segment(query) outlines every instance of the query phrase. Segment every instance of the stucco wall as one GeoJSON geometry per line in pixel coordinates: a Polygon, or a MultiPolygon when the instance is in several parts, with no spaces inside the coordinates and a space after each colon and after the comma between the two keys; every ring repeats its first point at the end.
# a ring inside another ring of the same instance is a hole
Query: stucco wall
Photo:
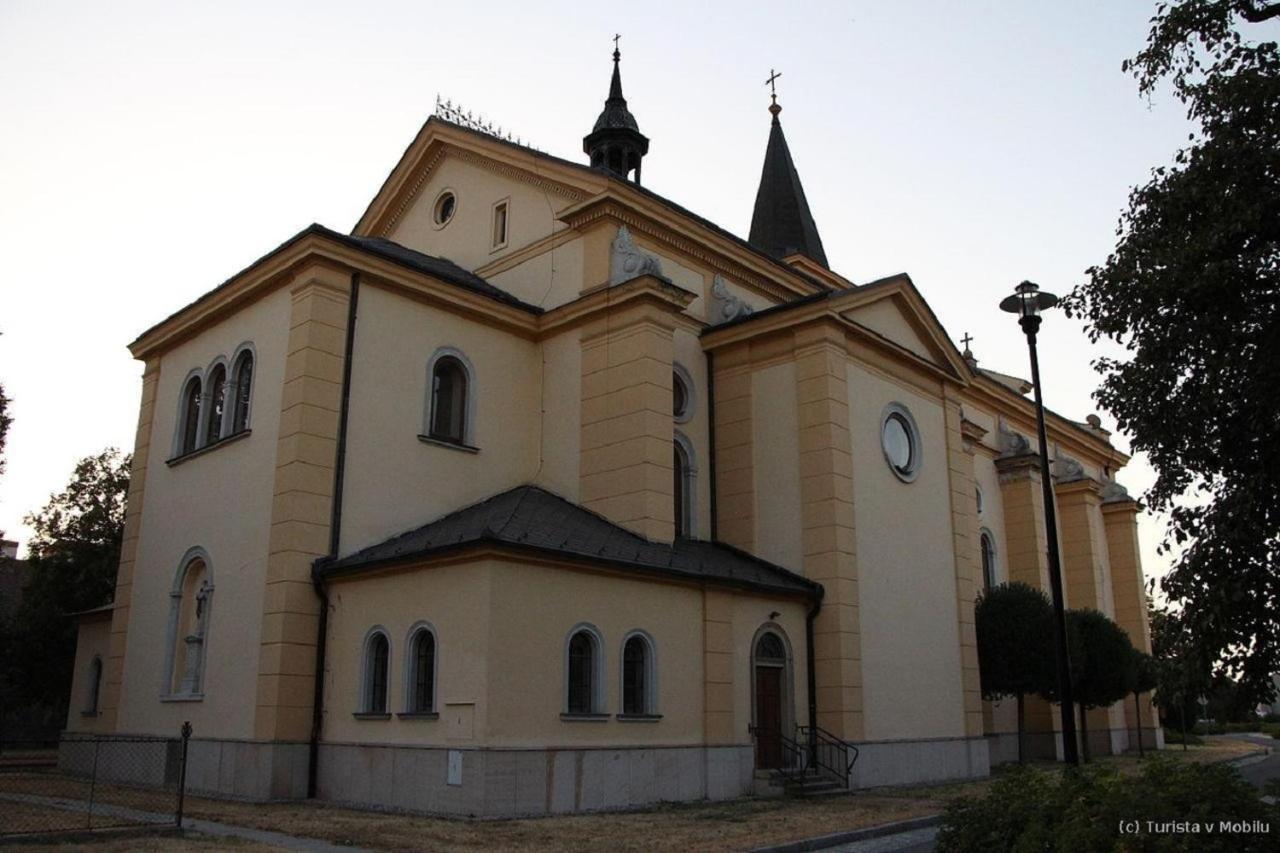
{"type": "Polygon", "coordinates": [[[850,437],[853,455],[854,509],[858,559],[863,690],[867,740],[960,736],[964,735],[950,505],[943,411],[939,403],[853,363],[848,367],[850,437]],[[903,484],[890,470],[881,451],[880,426],[885,405],[896,401],[909,408],[920,431],[922,460],[916,480],[903,484]]]}
{"type": "Polygon", "coordinates": [[[692,409],[689,419],[683,423],[677,423],[673,426],[690,441],[694,450],[696,474],[696,495],[695,528],[697,539],[711,539],[711,521],[710,504],[711,484],[710,447],[708,439],[709,409],[709,396],[707,386],[706,358],[696,335],[680,327],[673,332],[673,354],[675,363],[684,368],[692,384],[692,409]]]}
{"type": "Polygon", "coordinates": [[[361,289],[353,365],[345,474],[345,491],[340,552],[345,555],[532,479],[539,463],[538,450],[541,440],[541,359],[537,345],[489,326],[405,298],[373,285],[361,289]],[[463,353],[476,371],[469,392],[474,398],[474,443],[477,453],[419,441],[425,429],[429,360],[439,347],[451,347],[463,353]]]}
{"type": "Polygon", "coordinates": [[[847,315],[854,321],[867,327],[925,359],[933,361],[936,357],[917,332],[906,319],[902,310],[892,299],[883,299],[851,312],[847,315]]]}
{"type": "Polygon", "coordinates": [[[803,573],[802,525],[799,511],[801,500],[798,410],[795,364],[790,362],[755,371],[752,375],[752,393],[759,409],[752,423],[756,509],[756,553],[761,557],[798,573],[803,573]]]}
{"type": "Polygon", "coordinates": [[[278,429],[291,305],[289,291],[281,289],[246,307],[231,318],[174,347],[162,357],[133,588],[118,731],[175,734],[184,720],[190,720],[201,737],[252,737],[262,608],[278,429]],[[172,452],[182,386],[191,368],[206,368],[217,356],[229,357],[246,340],[256,347],[249,434],[169,467],[165,463],[172,452]],[[203,702],[161,702],[171,590],[183,556],[194,545],[206,549],[215,590],[205,644],[203,702]]]}
{"type": "MultiPolygon", "coordinates": [[[[567,198],[447,155],[438,162],[388,237],[394,241],[425,253],[448,258],[466,269],[475,269],[563,228],[553,215],[569,203],[567,198]],[[511,199],[508,214],[508,240],[505,248],[494,250],[492,243],[493,204],[505,198],[511,199]],[[442,227],[435,226],[433,214],[436,199],[445,188],[454,191],[457,206],[452,219],[442,227]]],[[[521,290],[535,287],[538,281],[532,280],[519,286],[521,290]]]]}
{"type": "Polygon", "coordinates": [[[96,731],[106,686],[105,667],[108,657],[111,621],[108,614],[108,618],[93,618],[83,620],[78,624],[76,649],[66,727],[68,731],[96,731]],[[95,713],[90,714],[92,698],[92,663],[95,657],[101,661],[103,674],[98,687],[98,708],[95,713]]]}
{"type": "Polygon", "coordinates": [[[491,283],[530,304],[550,309],[578,298],[582,290],[591,285],[584,282],[584,243],[579,237],[547,250],[517,265],[488,276],[491,283]]]}
{"type": "MultiPolygon", "coordinates": [[[[332,583],[324,731],[325,742],[516,748],[697,745],[703,742],[703,592],[699,587],[502,560],[482,559],[462,564],[370,576],[332,583]],[[565,645],[573,628],[584,623],[594,626],[603,638],[602,711],[610,716],[602,721],[567,721],[560,717],[565,708],[565,645]],[[624,637],[635,628],[646,632],[655,644],[656,710],[662,719],[652,722],[621,722],[621,652],[624,637]],[[396,717],[407,707],[407,639],[412,625],[427,620],[437,632],[437,721],[396,717]],[[390,639],[389,720],[358,720],[353,715],[360,707],[364,640],[375,624],[386,629],[390,639]]],[[[749,743],[747,726],[751,721],[751,644],[762,625],[772,622],[782,630],[793,653],[788,688],[793,720],[803,723],[807,714],[803,604],[744,593],[734,595],[732,625],[734,694],[740,743],[749,743]]]]}

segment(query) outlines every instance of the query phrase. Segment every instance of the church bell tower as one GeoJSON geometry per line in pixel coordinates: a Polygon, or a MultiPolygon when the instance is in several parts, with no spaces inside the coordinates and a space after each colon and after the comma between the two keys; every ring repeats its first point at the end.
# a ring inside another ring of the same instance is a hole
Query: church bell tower
{"type": "Polygon", "coordinates": [[[615,35],[614,64],[609,94],[602,112],[596,121],[591,133],[584,137],[583,150],[590,158],[591,166],[611,173],[620,179],[627,180],[634,170],[634,181],[639,185],[641,178],[641,159],[648,151],[649,141],[639,130],[636,120],[629,110],[622,92],[619,63],[620,53],[615,35]]]}

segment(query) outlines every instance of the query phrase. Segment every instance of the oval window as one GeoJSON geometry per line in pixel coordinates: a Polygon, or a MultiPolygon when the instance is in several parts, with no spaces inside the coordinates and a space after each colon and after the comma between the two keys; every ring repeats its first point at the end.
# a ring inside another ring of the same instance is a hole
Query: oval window
{"type": "Polygon", "coordinates": [[[443,191],[437,199],[434,206],[433,213],[434,222],[438,226],[443,226],[447,224],[453,216],[456,209],[456,196],[450,191],[443,191]]]}
{"type": "Polygon", "coordinates": [[[891,404],[886,410],[882,422],[882,448],[886,459],[892,471],[901,479],[908,482],[914,479],[919,467],[920,449],[918,435],[914,420],[906,409],[898,404],[891,404]]]}

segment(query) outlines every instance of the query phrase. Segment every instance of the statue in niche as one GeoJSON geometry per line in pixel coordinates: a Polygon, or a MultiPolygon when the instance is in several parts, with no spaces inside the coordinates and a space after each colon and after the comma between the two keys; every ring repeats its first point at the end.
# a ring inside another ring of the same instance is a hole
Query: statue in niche
{"type": "Polygon", "coordinates": [[[179,689],[181,693],[194,694],[200,692],[203,657],[203,647],[207,624],[209,602],[213,589],[206,578],[201,584],[195,598],[195,622],[194,631],[184,639],[186,647],[185,668],[179,689]]]}
{"type": "Polygon", "coordinates": [[[643,275],[651,275],[664,278],[660,262],[657,258],[642,251],[635,243],[627,227],[624,225],[619,227],[617,235],[611,245],[610,274],[609,285],[614,286],[643,275]]]}
{"type": "Polygon", "coordinates": [[[713,325],[738,319],[752,314],[754,309],[739,297],[733,294],[729,289],[726,281],[721,275],[716,274],[713,281],[712,292],[712,304],[710,314],[710,321],[713,325]]]}

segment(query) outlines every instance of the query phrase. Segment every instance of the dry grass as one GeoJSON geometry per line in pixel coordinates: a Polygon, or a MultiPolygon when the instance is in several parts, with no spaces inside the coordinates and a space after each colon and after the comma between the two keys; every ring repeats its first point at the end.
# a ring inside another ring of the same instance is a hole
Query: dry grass
{"type": "Polygon", "coordinates": [[[61,843],[48,845],[32,844],[0,846],[0,853],[36,853],[48,849],[55,849],[63,853],[132,853],[136,851],[163,851],[167,853],[185,853],[191,851],[233,850],[237,853],[265,853],[279,850],[279,848],[234,838],[216,838],[188,832],[181,836],[171,835],[129,835],[98,839],[90,843],[61,843]]]}

